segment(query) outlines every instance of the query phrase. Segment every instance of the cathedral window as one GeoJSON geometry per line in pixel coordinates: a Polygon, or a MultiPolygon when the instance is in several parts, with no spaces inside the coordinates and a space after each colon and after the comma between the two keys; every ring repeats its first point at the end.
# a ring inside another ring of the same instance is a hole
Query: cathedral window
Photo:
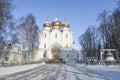
{"type": "Polygon", "coordinates": [[[68,38],[68,34],[66,32],[66,38],[68,38]]]}
{"type": "Polygon", "coordinates": [[[55,38],[57,38],[57,32],[55,35],[55,38]]]}
{"type": "Polygon", "coordinates": [[[44,44],[44,48],[46,48],[46,44],[44,44]]]}
{"type": "Polygon", "coordinates": [[[45,32],[45,39],[47,35],[46,34],[45,32]]]}

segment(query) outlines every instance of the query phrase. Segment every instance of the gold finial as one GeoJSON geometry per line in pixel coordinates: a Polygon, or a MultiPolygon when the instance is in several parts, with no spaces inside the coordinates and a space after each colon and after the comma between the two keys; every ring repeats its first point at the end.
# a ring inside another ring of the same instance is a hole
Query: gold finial
{"type": "Polygon", "coordinates": [[[63,28],[68,27],[68,29],[70,25],[66,22],[66,18],[67,20],[66,16],[64,19],[64,23],[62,25],[63,28]]]}
{"type": "Polygon", "coordinates": [[[61,27],[61,23],[58,19],[57,16],[57,12],[55,18],[56,19],[52,22],[52,26],[56,26],[61,27]]]}
{"type": "Polygon", "coordinates": [[[48,15],[46,18],[46,22],[42,25],[45,27],[51,27],[51,25],[48,21],[48,15]]]}

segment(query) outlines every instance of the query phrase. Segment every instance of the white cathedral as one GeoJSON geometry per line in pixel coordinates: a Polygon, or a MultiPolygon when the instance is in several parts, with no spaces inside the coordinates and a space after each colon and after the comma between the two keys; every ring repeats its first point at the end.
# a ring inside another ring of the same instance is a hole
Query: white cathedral
{"type": "MultiPolygon", "coordinates": [[[[74,51],[73,50],[74,47],[73,34],[74,33],[69,30],[70,25],[65,21],[63,24],[57,19],[59,18],[55,18],[55,19],[52,23],[48,22],[48,20],[46,20],[46,21],[43,25],[44,29],[40,32],[39,45],[39,49],[37,53],[36,55],[35,53],[35,61],[39,60],[43,58],[44,58],[49,61],[50,60],[60,60],[64,58],[62,57],[63,55],[60,55],[64,53],[64,57],[65,57],[65,52],[69,54],[71,53],[69,52],[76,52],[74,51]]],[[[68,55],[66,54],[66,56],[70,56],[68,55]]],[[[64,60],[65,62],[65,59],[64,60]]]]}

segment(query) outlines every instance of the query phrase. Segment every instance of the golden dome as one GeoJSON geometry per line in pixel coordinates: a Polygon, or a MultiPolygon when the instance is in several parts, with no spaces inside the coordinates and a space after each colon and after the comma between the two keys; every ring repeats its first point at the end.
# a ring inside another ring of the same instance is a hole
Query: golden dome
{"type": "Polygon", "coordinates": [[[59,26],[60,27],[61,26],[61,22],[56,18],[55,19],[52,23],[52,26],[59,26]]]}
{"type": "Polygon", "coordinates": [[[51,27],[51,24],[49,23],[44,23],[43,26],[46,27],[51,27]]]}
{"type": "Polygon", "coordinates": [[[44,23],[43,26],[44,27],[51,27],[51,25],[48,21],[44,23]]]}
{"type": "Polygon", "coordinates": [[[61,26],[61,22],[59,21],[54,21],[53,23],[52,21],[52,26],[61,26]]]}
{"type": "Polygon", "coordinates": [[[65,22],[66,23],[62,24],[63,29],[64,27],[68,27],[68,29],[70,25],[69,24],[65,22]]]}

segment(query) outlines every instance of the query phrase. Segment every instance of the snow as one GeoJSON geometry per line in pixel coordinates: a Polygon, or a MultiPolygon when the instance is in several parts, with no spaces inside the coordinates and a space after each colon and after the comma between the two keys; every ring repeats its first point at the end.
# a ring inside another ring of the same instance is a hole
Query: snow
{"type": "Polygon", "coordinates": [[[93,72],[97,74],[105,77],[111,80],[120,80],[120,65],[88,65],[82,64],[84,65],[77,64],[78,67],[79,65],[79,67],[89,71],[93,72]]]}
{"type": "Polygon", "coordinates": [[[105,78],[101,76],[94,74],[91,73],[87,71],[80,68],[77,68],[73,66],[66,66],[66,69],[64,70],[66,74],[66,79],[64,80],[105,80],[105,78]]]}
{"type": "Polygon", "coordinates": [[[89,65],[81,64],[83,65],[77,64],[48,64],[42,63],[40,64],[35,64],[19,66],[9,67],[1,67],[0,70],[0,74],[1,78],[0,79],[15,80],[20,80],[18,79],[25,80],[120,80],[120,65],[106,65],[108,66],[102,65],[89,65]],[[18,72],[26,70],[30,70],[28,69],[33,69],[29,71],[23,72],[22,72],[18,74],[14,74],[10,76],[7,76],[7,75],[18,72]],[[32,68],[35,68],[36,67],[38,68],[34,69],[32,68]],[[43,66],[40,65],[45,65],[43,66]],[[37,66],[42,66],[40,67],[37,66]]]}
{"type": "Polygon", "coordinates": [[[82,68],[78,68],[77,66],[77,68],[74,66],[63,64],[46,64],[43,66],[39,67],[35,69],[29,70],[31,71],[22,72],[18,74],[14,74],[9,76],[4,76],[0,78],[0,80],[106,80],[106,78],[100,75],[94,74],[90,72],[86,71],[88,70],[83,70],[82,68]]]}
{"type": "Polygon", "coordinates": [[[6,67],[1,67],[0,70],[0,76],[8,75],[11,74],[23,71],[35,68],[36,67],[44,65],[46,63],[42,62],[44,63],[33,64],[25,65],[18,66],[6,67]]]}

